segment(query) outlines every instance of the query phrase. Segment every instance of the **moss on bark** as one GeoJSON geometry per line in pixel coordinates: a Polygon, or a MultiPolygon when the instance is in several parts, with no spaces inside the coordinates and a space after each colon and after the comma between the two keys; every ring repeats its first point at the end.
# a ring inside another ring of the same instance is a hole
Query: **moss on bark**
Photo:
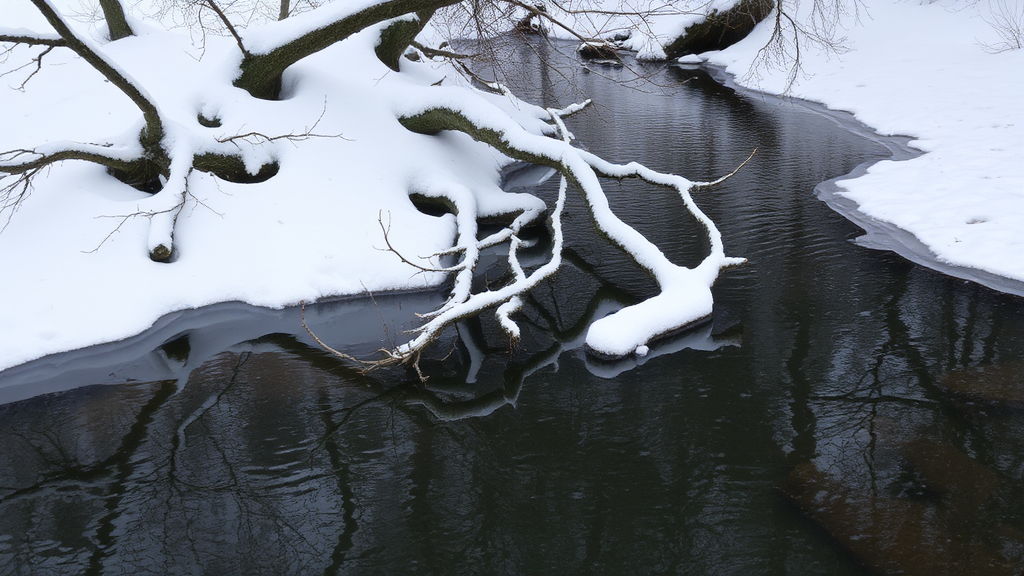
{"type": "Polygon", "coordinates": [[[239,183],[257,183],[265,181],[277,174],[280,167],[277,162],[270,162],[260,167],[256,174],[249,173],[241,157],[208,153],[195,156],[192,166],[197,170],[210,173],[224,180],[239,183]]]}
{"type": "Polygon", "coordinates": [[[427,135],[433,135],[445,130],[451,130],[465,133],[474,139],[489,145],[511,158],[521,161],[550,167],[561,172],[565,172],[565,168],[556,160],[525,150],[513,147],[504,137],[502,133],[492,129],[479,127],[459,111],[445,108],[431,108],[419,114],[399,117],[399,122],[406,128],[411,131],[427,135]]]}

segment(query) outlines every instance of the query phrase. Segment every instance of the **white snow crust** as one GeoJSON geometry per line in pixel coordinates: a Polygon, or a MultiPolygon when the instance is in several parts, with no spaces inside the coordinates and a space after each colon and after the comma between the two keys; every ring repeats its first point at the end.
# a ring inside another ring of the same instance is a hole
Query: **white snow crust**
{"type": "MultiPolygon", "coordinates": [[[[1024,87],[1024,50],[1001,50],[1001,40],[990,11],[997,3],[942,0],[930,2],[891,0],[863,0],[858,11],[843,17],[841,31],[846,51],[833,55],[805,46],[802,52],[802,72],[788,94],[825,104],[830,109],[848,111],[880,134],[910,136],[910,146],[925,153],[909,160],[878,162],[857,178],[838,181],[839,195],[857,204],[857,221],[872,231],[889,229],[910,233],[921,243],[902,248],[898,239],[881,239],[873,232],[869,245],[897,249],[905,256],[948,273],[979,281],[1001,290],[1024,294],[1024,165],[1024,108],[1020,104],[1024,87]]],[[[762,23],[746,40],[723,51],[701,55],[702,60],[724,67],[742,85],[773,94],[786,91],[788,70],[757,67],[757,52],[771,33],[767,23],[762,23]]],[[[809,2],[802,2],[799,18],[806,18],[809,2]]]]}

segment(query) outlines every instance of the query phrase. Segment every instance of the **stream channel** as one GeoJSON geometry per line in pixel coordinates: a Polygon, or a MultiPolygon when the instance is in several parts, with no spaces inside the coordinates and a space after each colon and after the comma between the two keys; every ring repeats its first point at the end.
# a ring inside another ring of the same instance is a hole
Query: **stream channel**
{"type": "MultiPolygon", "coordinates": [[[[654,345],[647,357],[606,364],[586,356],[581,343],[589,320],[655,292],[650,279],[597,235],[578,197],[568,203],[566,269],[534,292],[521,315],[524,337],[513,353],[491,319],[468,322],[424,364],[426,385],[402,368],[362,374],[324,352],[302,329],[298,309],[267,310],[231,303],[171,315],[137,338],[49,357],[0,373],[0,574],[692,574],[697,575],[1020,574],[1024,552],[1024,301],[853,243],[862,231],[818,199],[819,184],[891,155],[905,143],[880,139],[848,118],[808,104],[737,91],[716,82],[705,70],[675,66],[586,64],[539,41],[510,47],[508,78],[521,97],[551,107],[593,97],[596,105],[568,121],[580,144],[614,162],[636,161],[698,181],[729,173],[756,147],[754,160],[720,187],[694,196],[722,230],[727,254],[749,258],[748,265],[724,271],[715,287],[715,322],[654,345]]],[[[353,354],[369,354],[442,300],[441,292],[336,300],[307,308],[306,319],[321,338],[353,354]]],[[[697,262],[706,246],[677,196],[629,181],[606,183],[613,207],[680,264],[697,262]]],[[[534,192],[552,202],[554,178],[534,192]]],[[[537,257],[548,245],[537,232],[537,257]]]]}

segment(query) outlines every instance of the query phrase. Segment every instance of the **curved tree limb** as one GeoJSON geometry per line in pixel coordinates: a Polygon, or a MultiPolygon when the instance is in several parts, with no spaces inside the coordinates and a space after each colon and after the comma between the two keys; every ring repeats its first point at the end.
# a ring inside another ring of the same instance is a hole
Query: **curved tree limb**
{"type": "Polygon", "coordinates": [[[399,59],[414,42],[416,37],[423,29],[435,11],[431,9],[395,19],[381,31],[379,42],[375,49],[375,53],[380,61],[396,72],[399,71],[399,59]]]}
{"type": "Polygon", "coordinates": [[[129,171],[137,167],[138,160],[112,154],[110,146],[94,145],[85,145],[73,142],[50,144],[45,147],[50,148],[54,151],[44,151],[23,149],[0,152],[0,172],[11,174],[20,174],[45,167],[51,164],[67,160],[84,160],[105,166],[112,169],[129,171]]]}
{"type": "Polygon", "coordinates": [[[305,23],[326,22],[321,25],[310,26],[300,36],[281,41],[269,48],[253,49],[240,65],[241,73],[233,85],[244,89],[257,98],[274,99],[278,97],[281,89],[281,76],[285,69],[302,59],[320,51],[372,25],[413,13],[429,13],[438,8],[458,3],[461,0],[380,0],[354,10],[343,3],[327,4],[309,12],[280,21],[269,23],[261,31],[250,34],[273,39],[284,26],[295,26],[296,20],[305,23]]]}
{"type": "Polygon", "coordinates": [[[151,98],[113,63],[92,46],[90,41],[80,36],[71,29],[53,6],[49,0],[31,0],[48,22],[66,43],[67,47],[76,53],[133,101],[142,112],[145,122],[145,128],[140,139],[147,157],[154,164],[154,168],[160,173],[166,175],[170,162],[162,148],[162,141],[164,130],[163,123],[158,108],[151,98]]]}
{"type": "Polygon", "coordinates": [[[214,0],[206,0],[209,7],[216,13],[236,42],[242,54],[246,56],[250,55],[237,31],[232,23],[214,0]]]}

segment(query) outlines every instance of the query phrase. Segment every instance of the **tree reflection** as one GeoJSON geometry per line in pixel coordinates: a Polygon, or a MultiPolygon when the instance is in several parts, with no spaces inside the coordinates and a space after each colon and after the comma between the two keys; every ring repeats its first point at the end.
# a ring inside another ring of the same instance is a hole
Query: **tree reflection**
{"type": "MultiPolygon", "coordinates": [[[[997,335],[1005,328],[1005,317],[982,313],[987,295],[975,287],[946,292],[947,300],[925,308],[915,292],[936,278],[921,272],[899,277],[900,283],[885,301],[877,341],[860,376],[851,370],[812,387],[822,392],[808,396],[803,409],[811,412],[819,423],[814,457],[797,465],[782,485],[782,491],[800,509],[875,572],[886,574],[1018,574],[1024,567],[1024,531],[1007,495],[1020,493],[1020,472],[1006,474],[1006,457],[980,449],[1005,433],[991,434],[999,428],[1020,426],[1016,386],[1006,386],[1007,376],[1019,383],[1019,370],[1001,365],[963,369],[999,356],[1007,343],[997,335]],[[997,407],[998,418],[978,417],[980,409],[997,407]],[[935,315],[941,320],[929,325],[928,316],[935,315]]],[[[842,364],[853,370],[859,364],[846,361],[842,364]]]]}

